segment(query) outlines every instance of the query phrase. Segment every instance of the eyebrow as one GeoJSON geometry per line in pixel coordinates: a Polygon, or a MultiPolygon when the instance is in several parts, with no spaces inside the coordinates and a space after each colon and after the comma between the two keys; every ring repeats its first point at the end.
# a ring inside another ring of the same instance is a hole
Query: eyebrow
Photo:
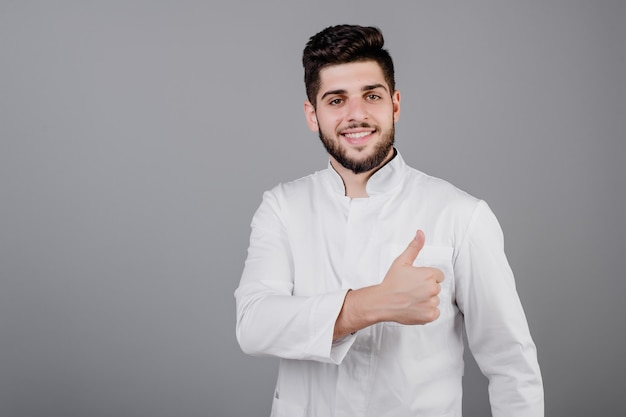
{"type": "MultiPolygon", "coordinates": [[[[361,88],[361,91],[364,92],[374,90],[378,88],[381,88],[387,91],[387,88],[382,84],[378,83],[376,84],[366,85],[361,88]]],[[[343,89],[339,89],[335,90],[331,90],[326,92],[321,96],[320,100],[323,100],[326,96],[331,95],[343,95],[347,93],[347,90],[343,89]]]]}

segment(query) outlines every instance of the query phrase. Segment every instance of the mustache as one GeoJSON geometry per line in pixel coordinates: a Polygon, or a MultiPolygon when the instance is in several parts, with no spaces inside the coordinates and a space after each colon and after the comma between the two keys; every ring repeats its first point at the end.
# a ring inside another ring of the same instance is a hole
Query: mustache
{"type": "Polygon", "coordinates": [[[364,128],[376,129],[375,126],[373,126],[366,122],[361,122],[359,123],[353,123],[344,128],[345,129],[364,128]]]}

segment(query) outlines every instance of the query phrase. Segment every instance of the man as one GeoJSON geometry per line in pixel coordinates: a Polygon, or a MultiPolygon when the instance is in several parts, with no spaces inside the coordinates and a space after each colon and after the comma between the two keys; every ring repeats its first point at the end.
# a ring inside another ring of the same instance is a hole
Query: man
{"type": "Polygon", "coordinates": [[[237,338],[244,353],[281,358],[271,416],[312,417],[461,416],[464,328],[477,363],[488,378],[492,412],[495,417],[543,416],[543,390],[535,349],[503,249],[502,235],[498,222],[486,204],[443,181],[408,167],[394,147],[394,124],[400,115],[400,94],[395,88],[393,64],[378,28],[343,25],[327,28],[310,39],[303,52],[307,98],[304,107],[307,124],[320,138],[330,157],[328,168],[292,182],[282,184],[265,193],[262,204],[254,215],[248,255],[237,296],[237,338]]]}

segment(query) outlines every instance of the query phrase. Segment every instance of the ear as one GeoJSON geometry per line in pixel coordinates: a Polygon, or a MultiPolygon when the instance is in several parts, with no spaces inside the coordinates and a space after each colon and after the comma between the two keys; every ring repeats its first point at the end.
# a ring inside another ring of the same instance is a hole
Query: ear
{"type": "Polygon", "coordinates": [[[319,127],[316,115],[315,107],[313,105],[308,99],[304,103],[304,111],[307,124],[310,130],[314,132],[319,132],[319,127]]]}
{"type": "Polygon", "coordinates": [[[393,109],[394,122],[398,122],[400,115],[400,92],[396,89],[392,95],[393,109]]]}

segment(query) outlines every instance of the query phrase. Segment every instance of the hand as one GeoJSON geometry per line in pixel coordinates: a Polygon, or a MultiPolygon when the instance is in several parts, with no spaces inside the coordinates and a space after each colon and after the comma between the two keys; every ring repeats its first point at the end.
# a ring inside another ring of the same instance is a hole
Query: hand
{"type": "Polygon", "coordinates": [[[440,283],[444,278],[442,271],[436,268],[424,267],[414,267],[413,263],[424,245],[425,240],[424,233],[419,230],[404,252],[397,257],[390,267],[382,283],[376,285],[348,291],[345,298],[344,303],[335,323],[333,336],[334,340],[379,322],[394,322],[410,325],[426,324],[437,319],[440,313],[438,308],[439,302],[440,283]]]}
{"type": "Polygon", "coordinates": [[[409,244],[405,251],[396,258],[388,270],[383,282],[379,285],[379,289],[387,301],[385,311],[383,315],[385,321],[391,321],[407,325],[425,324],[436,320],[440,314],[438,307],[439,303],[440,284],[444,278],[443,272],[437,268],[427,267],[414,267],[413,263],[424,245],[425,237],[422,231],[418,230],[415,237],[409,244]]]}

